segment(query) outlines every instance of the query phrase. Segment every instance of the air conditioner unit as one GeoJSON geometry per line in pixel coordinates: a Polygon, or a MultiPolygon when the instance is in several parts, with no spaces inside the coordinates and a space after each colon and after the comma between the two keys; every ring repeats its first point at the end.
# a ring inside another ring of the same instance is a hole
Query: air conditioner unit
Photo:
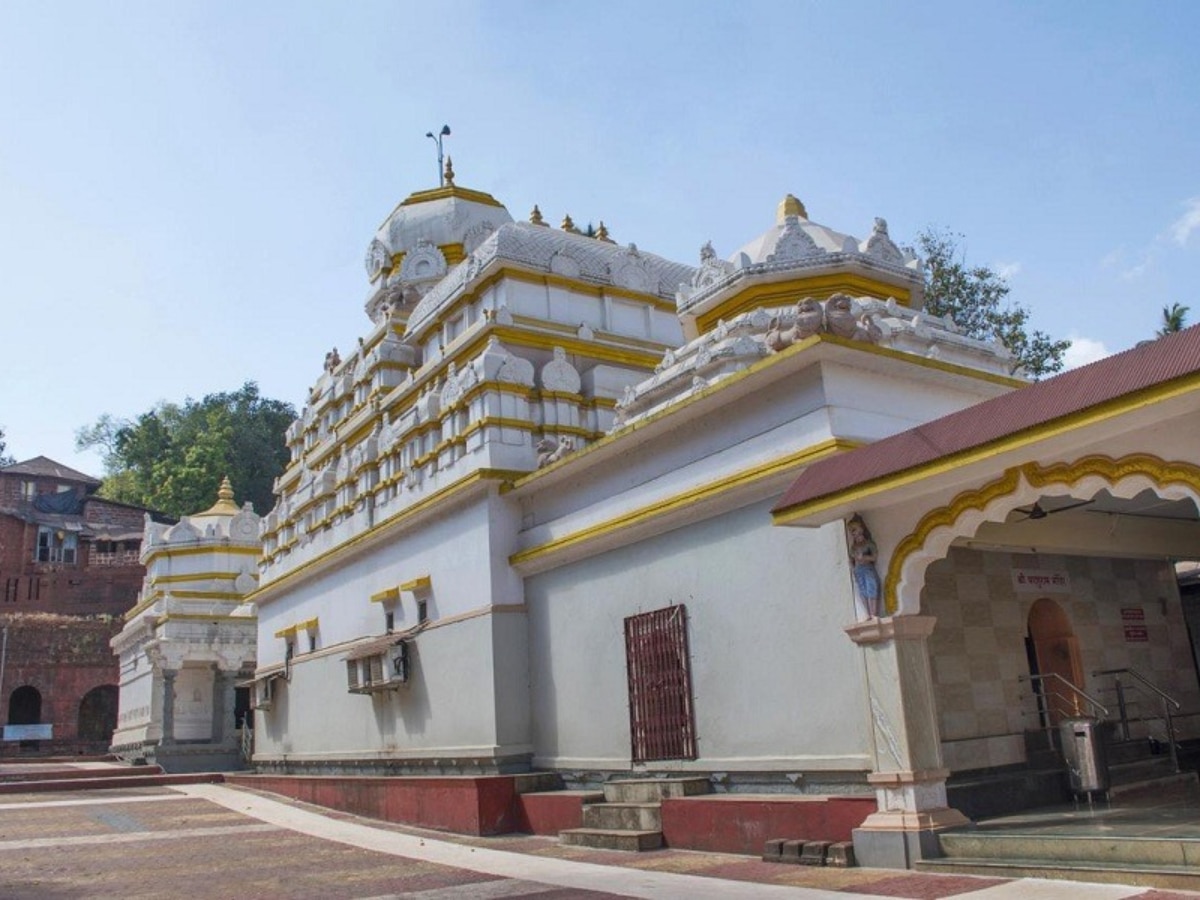
{"type": "Polygon", "coordinates": [[[408,681],[409,669],[408,646],[407,642],[400,642],[384,651],[356,659],[346,660],[348,690],[352,693],[374,693],[379,691],[397,689],[408,681]]]}

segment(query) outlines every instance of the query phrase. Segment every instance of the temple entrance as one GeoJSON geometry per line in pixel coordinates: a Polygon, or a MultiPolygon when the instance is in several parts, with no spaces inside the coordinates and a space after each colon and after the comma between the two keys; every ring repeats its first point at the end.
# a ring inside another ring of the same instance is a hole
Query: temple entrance
{"type": "Polygon", "coordinates": [[[1056,602],[1047,598],[1039,598],[1033,605],[1028,615],[1027,650],[1031,676],[1040,676],[1040,705],[1048,720],[1047,725],[1057,725],[1062,719],[1081,715],[1080,696],[1068,684],[1077,688],[1084,684],[1084,675],[1077,639],[1066,614],[1056,602]]]}

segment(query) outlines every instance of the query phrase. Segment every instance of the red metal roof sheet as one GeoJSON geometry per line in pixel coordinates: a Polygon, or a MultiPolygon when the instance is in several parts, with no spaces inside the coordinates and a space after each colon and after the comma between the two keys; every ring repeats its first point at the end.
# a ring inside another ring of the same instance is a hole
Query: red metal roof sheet
{"type": "Polygon", "coordinates": [[[855,450],[822,460],[805,469],[775,506],[777,512],[970,449],[1093,407],[1200,371],[1200,325],[1139,345],[1129,350],[983,402],[855,450]]]}

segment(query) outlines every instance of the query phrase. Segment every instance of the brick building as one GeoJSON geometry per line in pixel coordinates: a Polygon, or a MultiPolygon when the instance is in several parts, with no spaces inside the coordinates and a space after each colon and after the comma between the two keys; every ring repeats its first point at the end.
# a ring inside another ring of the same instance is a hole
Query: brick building
{"type": "Polygon", "coordinates": [[[0,743],[0,755],[21,752],[77,753],[106,750],[116,721],[118,670],[108,642],[120,629],[120,617],[135,604],[144,574],[139,552],[146,510],[94,496],[101,482],[43,456],[0,468],[0,626],[4,631],[4,659],[0,674],[0,721],[5,724],[5,740],[0,743]]]}

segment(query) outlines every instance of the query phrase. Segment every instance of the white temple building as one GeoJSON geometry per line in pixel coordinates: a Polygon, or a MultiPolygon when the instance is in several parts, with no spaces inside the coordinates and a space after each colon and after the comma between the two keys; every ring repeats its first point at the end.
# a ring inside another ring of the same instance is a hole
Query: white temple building
{"type": "MultiPolygon", "coordinates": [[[[1007,350],[963,336],[952,321],[924,314],[921,263],[893,243],[881,218],[855,237],[820,224],[789,194],[758,236],[724,258],[706,244],[693,266],[575,229],[547,227],[538,208],[521,223],[490,195],[456,186],[412,194],[387,217],[366,251],[368,326],[354,349],[331,353],[287,439],[292,461],[277,483],[278,504],[263,520],[260,584],[251,596],[258,615],[255,769],[279,775],[557,773],[569,785],[586,785],[640,773],[704,776],[717,792],[872,798],[877,809],[855,836],[861,860],[903,866],[927,852],[930,834],[967,820],[948,799],[952,773],[1025,765],[1027,735],[1054,724],[1027,681],[1026,622],[1038,591],[987,593],[1016,571],[1088,586],[1087,618],[1108,669],[1131,664],[1141,647],[1113,639],[1122,607],[1183,621],[1166,554],[1134,541],[1134,562],[1112,544],[1056,542],[1055,557],[1012,553],[1001,524],[978,546],[966,546],[985,515],[920,551],[933,576],[896,581],[888,568],[906,533],[905,503],[921,501],[899,474],[878,525],[863,503],[872,555],[851,555],[846,532],[857,494],[843,492],[829,514],[811,489],[772,511],[798,474],[1025,387],[1007,350]],[[959,689],[979,640],[994,657],[985,692],[959,689]],[[854,565],[877,568],[877,596],[864,596],[854,565]],[[948,663],[931,662],[930,637],[948,663]],[[944,625],[920,612],[933,602],[944,625]]],[[[1194,710],[1200,705],[1185,629],[1151,630],[1158,671],[1194,710]]],[[[149,679],[142,691],[146,717],[121,724],[122,741],[157,738],[149,679]]],[[[177,660],[167,665],[201,684],[200,672],[177,660]]],[[[1003,512],[1040,497],[1028,487],[1003,512]]]]}
{"type": "Polygon", "coordinates": [[[140,558],[147,571],[137,605],[126,615],[124,629],[110,642],[120,661],[119,714],[111,751],[124,759],[155,763],[168,772],[225,770],[244,767],[240,733],[249,712],[248,691],[236,684],[251,677],[255,666],[257,618],[243,598],[257,586],[256,562],[260,552],[260,520],[248,503],[239,509],[229,479],[224,479],[213,507],[169,525],[146,521],[140,558]],[[237,703],[239,690],[246,695],[243,703],[237,703]]]}

